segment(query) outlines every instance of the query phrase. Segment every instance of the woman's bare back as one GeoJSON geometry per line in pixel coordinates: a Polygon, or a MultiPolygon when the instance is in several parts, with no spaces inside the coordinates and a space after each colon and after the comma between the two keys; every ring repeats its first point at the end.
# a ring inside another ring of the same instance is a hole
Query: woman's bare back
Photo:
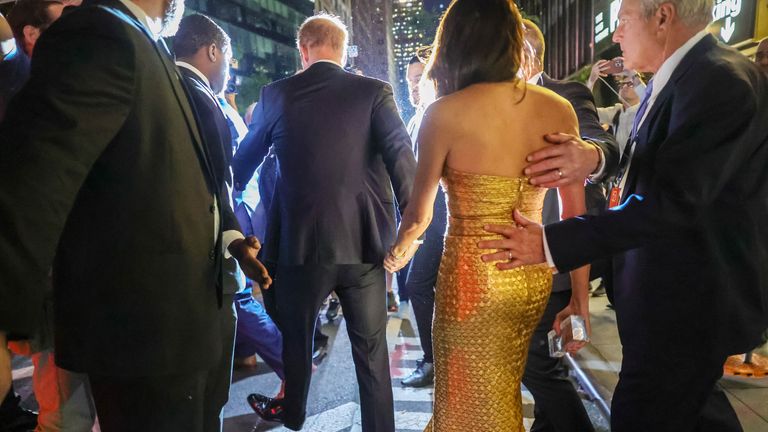
{"type": "Polygon", "coordinates": [[[430,109],[434,127],[433,139],[447,146],[446,164],[450,167],[461,171],[512,177],[522,176],[528,154],[547,145],[543,138],[548,133],[563,132],[578,135],[578,125],[575,113],[568,102],[554,93],[541,87],[520,82],[476,84],[438,100],[430,109]]]}

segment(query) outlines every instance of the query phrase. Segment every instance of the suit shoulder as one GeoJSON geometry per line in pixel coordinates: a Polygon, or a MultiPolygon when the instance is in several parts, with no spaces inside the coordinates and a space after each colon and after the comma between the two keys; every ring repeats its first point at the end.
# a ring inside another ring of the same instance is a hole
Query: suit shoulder
{"type": "Polygon", "coordinates": [[[130,29],[133,28],[139,32],[143,31],[133,19],[119,9],[104,5],[94,5],[79,7],[67,12],[48,29],[43,35],[51,34],[51,36],[61,33],[69,33],[76,32],[98,37],[109,37],[117,39],[127,39],[130,33],[130,29]]]}

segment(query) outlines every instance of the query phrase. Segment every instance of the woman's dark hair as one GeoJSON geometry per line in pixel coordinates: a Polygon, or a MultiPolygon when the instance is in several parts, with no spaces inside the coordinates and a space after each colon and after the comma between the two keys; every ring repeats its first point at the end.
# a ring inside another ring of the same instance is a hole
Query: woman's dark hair
{"type": "Polygon", "coordinates": [[[473,84],[487,82],[502,82],[516,79],[521,65],[524,42],[522,18],[514,0],[455,0],[449,7],[444,16],[437,31],[433,52],[427,66],[427,78],[433,80],[438,96],[444,96],[460,90],[473,84]]]}

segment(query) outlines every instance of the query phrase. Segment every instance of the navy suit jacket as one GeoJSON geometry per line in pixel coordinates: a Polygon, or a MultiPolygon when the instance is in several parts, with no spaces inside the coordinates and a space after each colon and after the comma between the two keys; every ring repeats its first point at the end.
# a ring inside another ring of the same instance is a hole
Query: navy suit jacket
{"type": "MultiPolygon", "coordinates": [[[[230,165],[232,158],[232,137],[229,125],[216,97],[208,85],[190,69],[179,65],[179,70],[188,92],[191,104],[195,112],[202,141],[216,181],[220,189],[219,202],[222,231],[242,231],[231,204],[229,188],[232,184],[232,178],[230,165]]],[[[229,258],[222,261],[223,274],[220,281],[223,294],[233,294],[241,289],[237,278],[238,268],[235,258],[229,258]]]]}
{"type": "Polygon", "coordinates": [[[546,226],[546,234],[553,258],[560,271],[567,271],[603,256],[614,256],[615,297],[619,329],[623,345],[641,349],[703,350],[718,355],[744,352],[757,346],[768,323],[768,179],[765,173],[768,155],[768,78],[739,52],[718,44],[712,36],[706,36],[684,57],[651,108],[639,132],[622,206],[597,216],[585,216],[546,226]]]}
{"type": "Polygon", "coordinates": [[[301,73],[264,87],[248,134],[234,157],[233,168],[236,187],[243,188],[273,144],[277,155],[278,171],[273,201],[269,210],[264,250],[265,260],[285,265],[380,263],[394,240],[395,228],[395,196],[401,209],[408,205],[416,166],[409,136],[396,108],[391,87],[382,81],[345,72],[340,66],[320,61],[301,73]]]}
{"type": "MultiPolygon", "coordinates": [[[[609,179],[615,176],[618,170],[619,154],[619,147],[614,136],[601,127],[593,95],[586,86],[577,82],[555,80],[542,73],[541,80],[542,86],[556,93],[570,102],[577,116],[581,138],[590,140],[600,147],[605,159],[605,178],[609,179]]],[[[606,200],[602,185],[589,183],[586,187],[585,194],[587,209],[590,213],[597,212],[605,208],[606,200]]],[[[551,189],[546,193],[543,211],[543,223],[553,223],[560,220],[560,209],[557,189],[551,189]]],[[[569,273],[559,273],[553,277],[553,291],[558,292],[571,290],[571,282],[569,273]]]]}

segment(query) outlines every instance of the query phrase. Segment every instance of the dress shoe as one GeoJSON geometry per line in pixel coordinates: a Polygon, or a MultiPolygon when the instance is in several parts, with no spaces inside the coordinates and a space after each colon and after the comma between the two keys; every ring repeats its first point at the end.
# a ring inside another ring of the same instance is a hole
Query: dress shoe
{"type": "Polygon", "coordinates": [[[425,387],[433,384],[434,380],[434,364],[423,361],[425,360],[420,360],[416,369],[406,378],[401,381],[402,386],[407,387],[425,387]]]}
{"type": "Polygon", "coordinates": [[[320,358],[326,351],[328,344],[328,337],[324,335],[322,337],[318,337],[314,339],[313,344],[313,351],[312,356],[313,360],[320,358]]]}
{"type": "Polygon", "coordinates": [[[326,316],[329,321],[335,320],[338,316],[339,311],[340,307],[340,301],[332,297],[329,302],[327,311],[326,312],[326,316]]]}
{"type": "Polygon", "coordinates": [[[388,292],[387,293],[387,308],[388,312],[397,312],[399,308],[397,299],[394,292],[390,291],[388,292]]]}
{"type": "Polygon", "coordinates": [[[249,404],[256,413],[265,421],[282,423],[286,428],[297,431],[301,429],[305,420],[295,421],[286,421],[284,413],[284,408],[282,403],[282,399],[275,399],[259,394],[256,393],[248,395],[247,399],[249,404]]]}

